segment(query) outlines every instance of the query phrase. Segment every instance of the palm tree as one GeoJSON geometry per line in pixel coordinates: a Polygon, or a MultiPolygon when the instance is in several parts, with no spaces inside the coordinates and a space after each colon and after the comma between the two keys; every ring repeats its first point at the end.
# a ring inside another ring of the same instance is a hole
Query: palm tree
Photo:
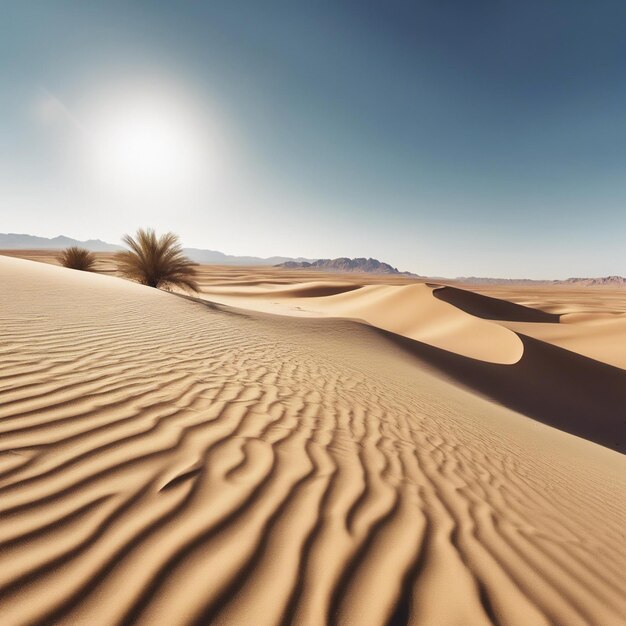
{"type": "Polygon", "coordinates": [[[116,253],[116,259],[119,272],[124,276],[149,287],[169,289],[174,286],[193,291],[198,291],[196,280],[195,264],[183,255],[182,249],[178,236],[170,232],[164,234],[158,237],[153,229],[138,229],[135,238],[125,234],[122,239],[131,249],[116,253]]]}
{"type": "Polygon", "coordinates": [[[61,265],[67,268],[85,271],[95,271],[94,267],[96,260],[95,255],[86,249],[76,246],[72,246],[62,251],[62,252],[57,258],[61,265]]]}

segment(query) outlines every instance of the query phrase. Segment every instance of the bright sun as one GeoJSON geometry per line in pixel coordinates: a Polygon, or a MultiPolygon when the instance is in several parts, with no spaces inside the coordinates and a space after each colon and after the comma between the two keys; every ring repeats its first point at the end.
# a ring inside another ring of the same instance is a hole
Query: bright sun
{"type": "Polygon", "coordinates": [[[133,101],[121,101],[102,108],[92,128],[92,144],[98,176],[102,180],[115,188],[159,191],[183,186],[203,175],[206,165],[206,149],[203,131],[192,122],[193,117],[183,109],[152,100],[140,99],[133,101]]]}

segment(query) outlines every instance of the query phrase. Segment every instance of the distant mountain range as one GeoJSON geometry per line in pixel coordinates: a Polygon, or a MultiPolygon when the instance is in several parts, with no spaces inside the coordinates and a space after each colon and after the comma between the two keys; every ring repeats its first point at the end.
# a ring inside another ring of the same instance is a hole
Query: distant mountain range
{"type": "MultiPolygon", "coordinates": [[[[275,256],[266,258],[251,256],[242,256],[230,255],[217,251],[193,248],[184,248],[184,253],[195,262],[204,264],[227,265],[250,265],[273,266],[295,269],[321,270],[338,272],[386,274],[419,277],[409,272],[402,272],[388,264],[374,259],[356,258],[312,259],[275,256]]],[[[31,249],[61,249],[72,246],[79,246],[95,252],[114,252],[124,248],[119,245],[113,244],[97,239],[82,241],[61,235],[53,238],[40,237],[27,234],[0,233],[0,249],[26,250],[31,249]]],[[[453,280],[463,284],[509,285],[554,285],[626,287],[626,278],[619,275],[593,278],[570,278],[563,280],[503,279],[483,277],[461,277],[453,280]]],[[[450,279],[436,277],[431,280],[449,281],[450,279]]]]}
{"type": "Polygon", "coordinates": [[[588,286],[593,285],[615,286],[617,287],[626,286],[626,278],[621,276],[605,276],[607,277],[587,278],[570,278],[565,280],[553,281],[556,284],[571,284],[588,286]]]}
{"type": "Polygon", "coordinates": [[[350,258],[343,257],[332,259],[321,259],[314,261],[289,261],[277,264],[276,266],[285,268],[294,269],[321,270],[335,272],[360,273],[389,274],[411,276],[418,276],[409,272],[401,272],[396,268],[388,264],[372,258],[350,258]]]}
{"type": "Polygon", "coordinates": [[[276,256],[265,258],[250,256],[240,256],[230,255],[217,251],[193,248],[184,248],[184,253],[192,260],[197,263],[207,264],[228,265],[265,265],[272,266],[286,262],[300,262],[311,261],[311,259],[305,259],[301,257],[296,258],[288,257],[276,256]]]}
{"type": "MultiPolygon", "coordinates": [[[[345,258],[316,260],[312,259],[275,256],[266,258],[251,256],[241,256],[229,255],[219,251],[194,248],[183,248],[185,255],[195,262],[203,264],[228,265],[251,265],[299,268],[324,269],[328,271],[347,272],[362,272],[384,274],[401,274],[413,276],[407,272],[402,273],[390,265],[374,259],[353,259],[345,258]]],[[[96,239],[82,241],[63,236],[51,238],[40,237],[27,234],[0,233],[0,249],[60,249],[72,246],[79,246],[95,252],[116,252],[124,247],[96,239]]]]}
{"type": "MultiPolygon", "coordinates": [[[[113,252],[124,249],[123,247],[96,239],[82,241],[64,236],[59,236],[52,238],[41,237],[25,234],[8,233],[4,234],[0,233],[0,249],[61,249],[72,246],[79,246],[95,252],[113,252]]],[[[265,258],[250,256],[240,256],[230,255],[217,251],[192,248],[184,248],[185,255],[195,262],[206,264],[231,265],[260,265],[273,266],[288,261],[303,262],[312,261],[311,259],[276,256],[265,258]]]]}
{"type": "Polygon", "coordinates": [[[98,239],[93,239],[85,241],[79,241],[62,235],[52,238],[40,237],[26,234],[6,233],[0,233],[0,249],[61,249],[72,246],[80,246],[94,252],[105,252],[121,250],[121,246],[116,245],[105,242],[98,239]]]}
{"type": "Polygon", "coordinates": [[[510,279],[479,277],[463,277],[455,278],[454,281],[467,284],[482,285],[561,285],[584,286],[608,286],[621,287],[626,286],[626,278],[621,276],[614,275],[614,276],[599,277],[593,278],[580,278],[576,277],[560,280],[520,279],[510,279]]]}

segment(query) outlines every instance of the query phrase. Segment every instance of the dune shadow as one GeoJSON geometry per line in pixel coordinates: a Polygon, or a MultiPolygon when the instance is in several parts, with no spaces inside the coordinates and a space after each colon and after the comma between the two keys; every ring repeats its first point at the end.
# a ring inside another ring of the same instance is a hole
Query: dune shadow
{"type": "Polygon", "coordinates": [[[520,334],[525,350],[520,361],[512,365],[493,364],[469,358],[379,329],[375,329],[397,345],[459,383],[507,407],[543,423],[594,442],[622,453],[626,453],[626,371],[520,334]]]}
{"type": "Polygon", "coordinates": [[[560,323],[560,315],[547,312],[518,304],[450,286],[444,286],[433,291],[434,297],[446,302],[470,314],[483,319],[522,322],[560,323]]]}
{"type": "Polygon", "coordinates": [[[248,319],[254,319],[258,317],[262,314],[215,302],[200,297],[182,293],[178,293],[172,292],[172,294],[178,297],[200,305],[213,312],[248,319]]]}
{"type": "MultiPolygon", "coordinates": [[[[286,289],[278,294],[279,296],[288,295],[291,297],[324,297],[346,293],[359,289],[363,286],[359,284],[347,285],[329,285],[322,284],[318,285],[309,285],[305,287],[299,287],[296,285],[290,289],[286,289]]],[[[271,296],[275,295],[270,292],[268,295],[271,296]]]]}

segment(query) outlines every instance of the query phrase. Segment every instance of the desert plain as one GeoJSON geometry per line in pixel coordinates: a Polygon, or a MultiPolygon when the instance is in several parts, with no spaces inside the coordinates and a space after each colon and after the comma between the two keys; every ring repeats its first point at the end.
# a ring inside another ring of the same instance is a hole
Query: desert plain
{"type": "Polygon", "coordinates": [[[56,267],[54,251],[2,252],[0,263],[0,624],[404,624],[617,625],[626,623],[626,290],[600,287],[465,285],[392,276],[328,274],[280,268],[199,266],[199,294],[171,294],[117,278],[110,255],[98,254],[98,274],[56,267]]]}

